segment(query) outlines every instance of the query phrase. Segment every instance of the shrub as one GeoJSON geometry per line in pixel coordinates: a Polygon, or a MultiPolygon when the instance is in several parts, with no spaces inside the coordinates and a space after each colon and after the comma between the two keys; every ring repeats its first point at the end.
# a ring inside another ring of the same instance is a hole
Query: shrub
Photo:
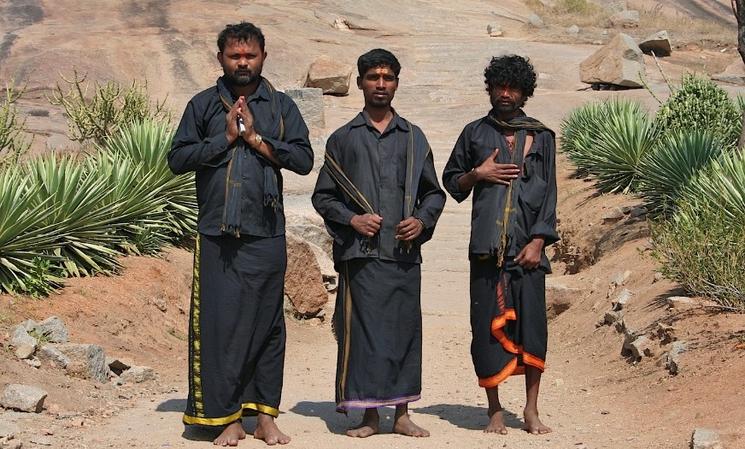
{"type": "Polygon", "coordinates": [[[640,194],[645,199],[646,205],[652,216],[672,212],[676,201],[682,190],[698,172],[720,156],[726,147],[712,132],[705,130],[690,130],[688,131],[678,131],[664,137],[656,148],[642,159],[639,170],[640,182],[640,194]]]}
{"type": "Polygon", "coordinates": [[[11,83],[6,88],[5,96],[0,103],[0,167],[10,165],[16,164],[22,155],[26,153],[32,143],[25,135],[25,120],[21,120],[15,105],[16,101],[20,98],[23,93],[23,89],[19,90],[15,89],[11,83]]]}
{"type": "Polygon", "coordinates": [[[139,122],[145,119],[150,119],[166,121],[170,120],[170,114],[165,107],[165,100],[161,102],[151,103],[146,83],[132,82],[131,86],[124,86],[115,81],[109,81],[102,85],[94,81],[92,94],[88,96],[88,91],[91,86],[84,77],[75,72],[71,80],[63,78],[66,89],[57,84],[50,101],[53,105],[62,105],[67,116],[71,140],[82,142],[91,141],[96,144],[101,145],[119,129],[133,123],[139,122]]]}
{"type": "Polygon", "coordinates": [[[581,174],[589,174],[597,179],[597,187],[602,192],[628,192],[636,190],[638,182],[638,167],[642,158],[652,150],[658,134],[656,128],[649,120],[645,111],[637,103],[620,99],[614,99],[606,102],[587,105],[575,110],[562,124],[562,146],[581,174]]]}
{"type": "Polygon", "coordinates": [[[710,80],[689,74],[684,76],[681,87],[671,95],[669,99],[662,105],[657,113],[656,120],[658,127],[664,132],[674,132],[695,129],[706,129],[711,131],[726,144],[735,144],[739,138],[742,125],[741,108],[731,100],[725,91],[710,80]]]}
{"type": "Polygon", "coordinates": [[[652,234],[655,247],[653,254],[662,264],[662,271],[669,278],[679,283],[693,294],[708,297],[722,305],[745,311],[745,256],[742,246],[745,241],[745,154],[738,152],[730,154],[726,153],[692,180],[682,192],[677,211],[672,218],[658,222],[652,226],[652,234]]]}

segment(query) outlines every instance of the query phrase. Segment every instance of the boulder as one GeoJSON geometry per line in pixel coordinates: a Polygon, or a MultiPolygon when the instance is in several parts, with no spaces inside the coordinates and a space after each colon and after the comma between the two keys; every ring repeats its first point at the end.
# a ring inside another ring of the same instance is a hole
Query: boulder
{"type": "Polygon", "coordinates": [[[581,81],[588,84],[606,84],[631,88],[641,88],[640,77],[645,73],[643,55],[633,38],[621,32],[609,42],[609,43],[598,50],[580,64],[580,71],[581,81]]]}
{"type": "Polygon", "coordinates": [[[55,316],[52,316],[37,324],[35,328],[36,333],[50,343],[67,343],[69,336],[68,330],[61,319],[55,316]]]}
{"type": "Polygon", "coordinates": [[[294,100],[306,124],[311,131],[323,132],[325,126],[325,122],[323,96],[323,90],[319,88],[299,88],[295,89],[286,89],[284,93],[294,100]]]}
{"type": "Polygon", "coordinates": [[[146,381],[155,380],[155,372],[152,368],[144,366],[133,366],[122,373],[120,377],[122,383],[141,383],[146,381]]]}
{"type": "Polygon", "coordinates": [[[306,241],[320,247],[330,258],[332,254],[332,239],[327,232],[322,218],[318,215],[314,213],[298,213],[288,212],[286,216],[286,230],[296,235],[306,241]]]}
{"type": "Polygon", "coordinates": [[[309,68],[306,78],[305,87],[320,88],[324,94],[339,95],[343,96],[348,94],[350,81],[353,69],[351,65],[342,63],[328,56],[324,55],[315,60],[309,68]]]}
{"type": "Polygon", "coordinates": [[[643,53],[649,54],[653,54],[658,57],[671,55],[672,51],[672,47],[670,42],[668,33],[665,29],[647,37],[640,42],[639,46],[643,53]]]}
{"type": "Polygon", "coordinates": [[[42,363],[56,368],[65,369],[70,362],[70,359],[57,348],[56,345],[48,344],[41,347],[38,352],[37,357],[42,363]]]}
{"type": "Polygon", "coordinates": [[[47,392],[39,388],[31,386],[18,384],[8,384],[0,397],[0,404],[3,408],[16,410],[24,412],[37,413],[42,412],[44,401],[47,396],[47,392]]]}
{"type": "Polygon", "coordinates": [[[284,290],[291,304],[295,318],[311,318],[315,316],[321,311],[328,301],[328,293],[324,286],[321,272],[315,255],[309,244],[294,234],[287,233],[287,267],[284,290]]]}
{"type": "Polygon", "coordinates": [[[610,19],[609,19],[612,26],[615,27],[634,28],[639,26],[640,18],[639,11],[635,10],[623,10],[611,15],[610,19]]]}
{"type": "Polygon", "coordinates": [[[103,348],[97,345],[89,344],[78,344],[68,343],[56,345],[56,348],[70,360],[65,369],[70,376],[86,379],[92,379],[101,382],[108,382],[110,370],[106,364],[106,359],[103,348]]]}
{"type": "Polygon", "coordinates": [[[17,348],[24,346],[32,346],[36,349],[37,340],[27,332],[26,328],[22,325],[18,325],[12,329],[10,337],[10,346],[17,348]]]}
{"type": "Polygon", "coordinates": [[[692,434],[691,447],[693,449],[723,449],[723,447],[719,434],[714,430],[702,428],[696,428],[692,434]]]}
{"type": "Polygon", "coordinates": [[[737,85],[745,85],[745,65],[742,60],[738,57],[733,63],[726,67],[726,69],[722,73],[714,75],[710,78],[714,80],[737,85]]]}

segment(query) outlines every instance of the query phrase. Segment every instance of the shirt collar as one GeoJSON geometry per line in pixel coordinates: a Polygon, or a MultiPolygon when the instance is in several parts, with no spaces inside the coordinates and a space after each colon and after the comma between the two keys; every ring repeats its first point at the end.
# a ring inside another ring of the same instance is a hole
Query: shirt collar
{"type": "MultiPolygon", "coordinates": [[[[388,126],[387,130],[393,129],[394,127],[406,132],[410,132],[410,127],[409,123],[405,120],[392,108],[393,113],[393,117],[391,121],[388,126]]],[[[349,123],[350,128],[354,128],[366,125],[370,128],[374,128],[370,122],[369,116],[367,112],[363,110],[349,123]]]]}

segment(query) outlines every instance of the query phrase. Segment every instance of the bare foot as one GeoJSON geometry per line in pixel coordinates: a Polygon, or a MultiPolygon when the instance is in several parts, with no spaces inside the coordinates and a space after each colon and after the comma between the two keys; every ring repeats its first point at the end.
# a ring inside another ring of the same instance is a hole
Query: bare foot
{"type": "Polygon", "coordinates": [[[527,408],[524,412],[524,419],[525,423],[523,429],[528,432],[535,435],[546,434],[552,432],[552,429],[548,427],[541,422],[537,411],[527,410],[527,408]]]}
{"type": "Polygon", "coordinates": [[[487,426],[484,430],[485,433],[498,433],[504,435],[508,433],[505,425],[503,419],[502,409],[494,411],[489,411],[490,420],[487,426]]]}
{"type": "Polygon", "coordinates": [[[430,432],[420,427],[413,422],[408,414],[404,414],[396,418],[393,428],[393,432],[399,434],[407,436],[418,437],[430,437],[430,432]]]}
{"type": "Polygon", "coordinates": [[[379,432],[379,417],[377,409],[366,409],[361,423],[356,427],[348,430],[346,434],[351,437],[360,438],[366,438],[379,432]]]}
{"type": "Polygon", "coordinates": [[[246,438],[246,434],[243,428],[240,420],[237,420],[225,427],[225,428],[222,432],[213,442],[214,445],[223,446],[237,446],[239,441],[246,438]]]}
{"type": "Polygon", "coordinates": [[[253,434],[254,438],[262,440],[268,445],[272,446],[278,444],[284,445],[290,442],[290,437],[281,432],[277,426],[272,416],[260,413],[257,418],[257,426],[253,434]]]}

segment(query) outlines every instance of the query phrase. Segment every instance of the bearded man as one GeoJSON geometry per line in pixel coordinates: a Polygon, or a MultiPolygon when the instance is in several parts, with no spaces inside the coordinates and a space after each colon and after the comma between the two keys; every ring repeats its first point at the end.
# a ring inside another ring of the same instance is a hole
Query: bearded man
{"type": "Polygon", "coordinates": [[[472,342],[471,353],[479,385],[486,390],[490,422],[484,431],[503,434],[507,432],[503,419],[497,386],[512,375],[525,374],[526,404],[524,411],[524,429],[533,434],[542,434],[552,431],[540,421],[537,405],[541,374],[544,370],[547,346],[547,326],[545,304],[545,275],[551,270],[544,248],[559,240],[556,230],[556,181],[554,133],[537,120],[527,117],[522,108],[535,89],[537,76],[529,61],[515,54],[493,58],[485,70],[485,82],[492,108],[486,116],[466,125],[459,137],[443,172],[443,185],[456,201],[462,202],[474,191],[469,250],[472,342]]]}
{"type": "Polygon", "coordinates": [[[251,23],[229,25],[219,34],[217,58],[224,72],[215,85],[194,96],[188,104],[174,138],[168,160],[171,170],[177,174],[194,171],[199,209],[189,332],[189,392],[183,423],[191,425],[214,426],[223,430],[213,443],[223,446],[234,446],[247,436],[240,421],[243,415],[258,415],[254,436],[270,445],[288,443],[291,439],[280,431],[273,419],[278,416],[282,385],[286,334],[283,312],[283,290],[286,265],[285,221],[282,194],[282,168],[304,175],[312,170],[313,156],[306,126],[297,107],[289,97],[275,90],[261,74],[267,55],[262,31],[251,23]]]}

